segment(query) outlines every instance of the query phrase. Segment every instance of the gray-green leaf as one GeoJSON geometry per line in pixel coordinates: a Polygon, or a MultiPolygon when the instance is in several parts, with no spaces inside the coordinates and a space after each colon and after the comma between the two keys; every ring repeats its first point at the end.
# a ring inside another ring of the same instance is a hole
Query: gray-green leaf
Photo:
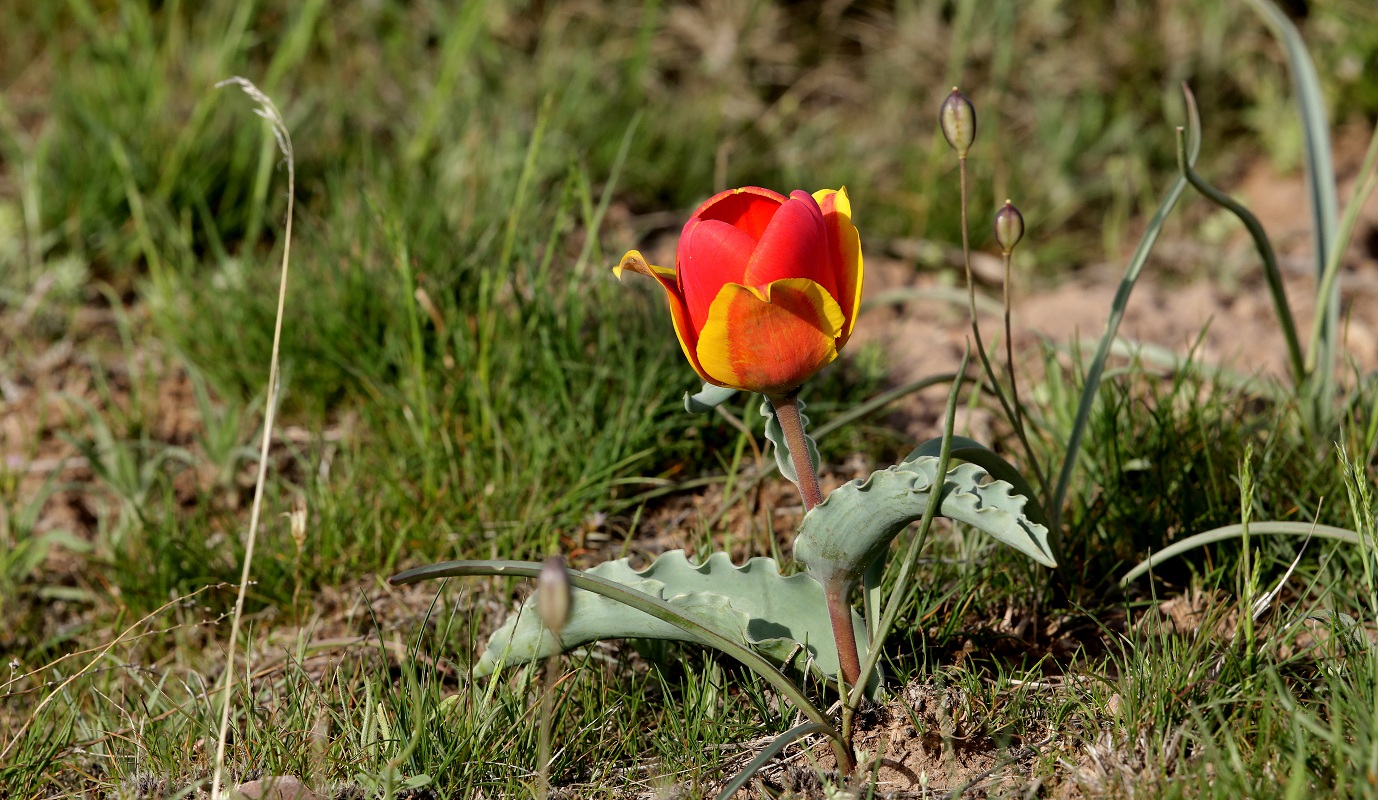
{"type": "MultiPolygon", "coordinates": [[[[886,553],[893,538],[910,523],[921,519],[936,481],[938,457],[923,456],[838,487],[823,503],[806,514],[794,545],[795,558],[807,566],[809,573],[827,586],[839,581],[849,587],[857,582],[868,565],[886,553]]],[[[1009,482],[991,480],[988,472],[969,462],[952,468],[945,477],[939,514],[966,523],[1017,549],[1045,566],[1056,566],[1047,540],[1048,529],[1025,515],[1026,498],[1014,492],[1009,482]]]]}
{"type": "Polygon", "coordinates": [[[684,396],[685,410],[691,413],[707,413],[734,396],[739,390],[720,386],[704,382],[702,390],[693,394],[686,392],[684,396]]]}
{"type": "MultiPolygon", "coordinates": [[[[818,676],[833,680],[840,669],[822,587],[805,573],[782,578],[773,558],[753,558],[738,568],[726,553],[714,553],[701,565],[690,564],[683,551],[671,551],[660,556],[648,568],[637,572],[626,559],[602,563],[586,573],[617,582],[665,600],[777,663],[809,664],[818,676]]],[[[541,624],[531,598],[492,635],[473,672],[480,676],[492,673],[499,665],[532,661],[602,639],[641,638],[696,641],[678,627],[600,595],[575,588],[569,617],[558,644],[541,624]]],[[[853,622],[864,657],[866,636],[864,619],[853,613],[853,622]]]]}

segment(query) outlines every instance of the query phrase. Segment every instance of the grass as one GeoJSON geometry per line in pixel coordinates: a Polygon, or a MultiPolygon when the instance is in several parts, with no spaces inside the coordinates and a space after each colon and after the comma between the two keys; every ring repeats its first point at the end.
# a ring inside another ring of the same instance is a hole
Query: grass
{"type": "MultiPolygon", "coordinates": [[[[1175,166],[1169,86],[1187,78],[1207,111],[1210,177],[1220,185],[1260,156],[1290,168],[1301,156],[1279,50],[1243,3],[976,4],[563,3],[559,5],[71,2],[0,9],[0,358],[0,749],[0,797],[165,797],[207,784],[219,715],[214,702],[238,573],[262,416],[285,200],[276,150],[236,97],[210,87],[231,74],[251,75],[283,108],[298,148],[298,216],[283,350],[285,423],[275,436],[227,761],[233,778],[292,773],[339,796],[523,796],[535,790],[534,672],[469,683],[462,668],[523,587],[497,580],[392,590],[380,578],[407,566],[452,557],[538,558],[558,550],[583,563],[686,544],[767,555],[777,545],[751,491],[727,514],[713,506],[751,478],[760,425],[751,400],[729,406],[755,439],[713,416],[686,417],[678,397],[694,386],[652,292],[606,275],[621,250],[673,232],[686,209],[722,185],[849,186],[870,256],[903,251],[902,239],[959,240],[952,165],[934,125],[938,101],[958,82],[981,109],[981,137],[972,158],[973,209],[1013,195],[1030,222],[1020,260],[1038,281],[1064,280],[1063,267],[1120,259],[1175,166]],[[297,542],[284,515],[302,508],[309,523],[297,542]]],[[[932,752],[1019,753],[999,774],[1091,796],[1372,796],[1376,659],[1344,650],[1328,630],[1339,613],[1373,624],[1363,549],[1311,543],[1247,652],[1238,628],[1242,547],[1224,544],[1164,566],[1151,582],[1120,591],[1116,576],[1169,539],[1239,520],[1242,500],[1264,517],[1361,527],[1374,511],[1334,456],[1337,440],[1371,478],[1375,450],[1373,382],[1353,381],[1350,419],[1331,437],[1306,436],[1296,408],[1194,363],[1169,374],[1124,360],[1098,403],[1066,515],[1073,581],[1065,586],[959,529],[939,534],[885,661],[887,674],[943,699],[909,704],[932,752]],[[1172,626],[1156,609],[1190,587],[1223,625],[1172,626]],[[1254,490],[1244,497],[1238,476],[1250,447],[1254,490]]],[[[581,798],[663,789],[708,796],[766,740],[796,723],[769,688],[735,665],[675,645],[619,643],[566,660],[555,718],[555,782],[581,798]]],[[[1373,119],[1378,103],[1372,76],[1344,77],[1378,51],[1364,0],[1316,5],[1305,29],[1339,122],[1373,119]]],[[[884,350],[855,348],[809,389],[815,425],[887,387],[884,350]]],[[[1050,453],[1071,424],[1081,373],[1052,350],[1043,382],[1024,390],[1050,453]]],[[[887,463],[913,446],[875,415],[823,440],[824,461],[887,463]]],[[[1297,540],[1256,540],[1259,587],[1271,589],[1297,557],[1297,540]]],[[[1175,235],[1191,235],[1200,210],[1175,218],[1175,235]]]]}

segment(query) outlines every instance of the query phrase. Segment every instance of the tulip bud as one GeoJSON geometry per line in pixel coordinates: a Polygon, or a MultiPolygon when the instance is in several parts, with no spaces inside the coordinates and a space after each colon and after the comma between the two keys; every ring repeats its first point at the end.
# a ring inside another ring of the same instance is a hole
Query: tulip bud
{"type": "Polygon", "coordinates": [[[996,241],[1001,248],[1004,255],[1009,255],[1021,239],[1024,233],[1024,221],[1021,214],[1008,198],[1004,205],[997,213],[994,220],[994,229],[996,241]]]}
{"type": "Polygon", "coordinates": [[[960,158],[965,158],[969,149],[974,142],[976,131],[976,118],[974,106],[955,86],[943,103],[940,110],[940,124],[945,137],[960,158]]]}
{"type": "Polygon", "coordinates": [[[560,632],[568,618],[571,602],[571,591],[569,579],[563,558],[557,555],[547,559],[537,581],[537,610],[545,627],[558,637],[560,632]]]}

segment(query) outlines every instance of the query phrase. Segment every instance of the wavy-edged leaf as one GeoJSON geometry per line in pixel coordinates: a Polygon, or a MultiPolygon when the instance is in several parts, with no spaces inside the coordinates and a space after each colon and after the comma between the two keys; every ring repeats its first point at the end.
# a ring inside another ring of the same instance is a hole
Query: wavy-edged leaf
{"type": "MultiPolygon", "coordinates": [[[[825,727],[834,745],[834,752],[840,763],[847,761],[848,755],[840,734],[831,724],[829,720],[790,679],[772,665],[764,656],[724,635],[700,619],[663,599],[611,580],[579,570],[569,569],[567,575],[574,589],[609,598],[659,620],[675,625],[685,634],[681,638],[700,641],[736,659],[769,683],[809,719],[825,727]]],[[[462,560],[438,563],[410,569],[387,579],[390,585],[404,585],[435,578],[490,575],[538,579],[546,567],[543,563],[499,560],[469,561],[462,560]]]]}
{"type": "MultiPolygon", "coordinates": [[[[923,456],[838,487],[823,503],[806,514],[794,545],[795,558],[808,566],[809,573],[826,585],[839,580],[850,586],[860,578],[866,567],[886,553],[893,538],[912,522],[922,517],[937,479],[938,457],[923,456]]],[[[975,527],[1047,566],[1057,565],[1047,541],[1048,527],[1031,520],[1025,512],[1027,498],[1015,492],[1009,482],[992,480],[985,470],[969,462],[950,469],[944,479],[939,514],[975,527]]]]}
{"type": "MultiPolygon", "coordinates": [[[[1024,509],[1025,515],[1034,522],[1047,526],[1048,520],[1043,507],[1035,500],[1036,494],[1032,487],[1014,465],[980,442],[968,437],[953,435],[951,439],[951,458],[977,465],[988,472],[993,479],[1010,483],[1016,493],[1025,497],[1028,501],[1024,509]]],[[[903,461],[908,462],[922,456],[938,456],[942,448],[943,437],[935,437],[920,444],[903,461]]]]}
{"type": "MultiPolygon", "coordinates": [[[[711,626],[717,632],[779,664],[789,660],[801,666],[808,660],[816,674],[831,680],[840,668],[821,585],[805,574],[782,577],[773,558],[754,558],[737,567],[726,553],[716,552],[700,565],[690,563],[682,550],[664,553],[643,571],[634,570],[626,559],[606,562],[587,570],[586,574],[612,581],[663,600],[711,626]]],[[[609,598],[576,588],[573,592],[570,614],[558,644],[540,622],[531,598],[492,635],[474,668],[475,675],[491,674],[501,665],[532,661],[599,640],[621,638],[667,639],[711,644],[681,628],[609,598]]],[[[865,641],[865,623],[856,613],[853,622],[860,640],[865,641]]]]}

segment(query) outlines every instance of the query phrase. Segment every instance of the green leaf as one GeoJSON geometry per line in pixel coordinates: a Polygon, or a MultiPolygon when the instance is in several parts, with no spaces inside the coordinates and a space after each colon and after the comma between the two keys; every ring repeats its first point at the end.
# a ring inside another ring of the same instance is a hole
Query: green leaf
{"type": "MultiPolygon", "coordinates": [[[[724,552],[713,553],[702,565],[690,564],[683,551],[671,551],[660,556],[643,571],[633,569],[627,559],[605,562],[585,572],[663,600],[712,627],[718,633],[761,654],[778,664],[791,660],[800,667],[807,661],[818,676],[832,680],[840,668],[821,585],[805,574],[782,577],[773,558],[753,558],[738,568],[724,552]]],[[[576,588],[573,592],[570,616],[557,643],[541,623],[530,598],[492,634],[473,672],[480,676],[495,672],[500,665],[532,661],[599,640],[621,638],[667,639],[712,644],[680,628],[613,599],[576,588]]],[[[865,623],[856,613],[853,622],[860,641],[865,641],[865,623]]]]}
{"type": "Polygon", "coordinates": [[[684,396],[685,410],[691,413],[706,413],[711,411],[734,396],[739,390],[720,386],[705,382],[702,389],[698,393],[692,394],[686,392],[684,396]]]}
{"type": "MultiPolygon", "coordinates": [[[[781,474],[797,486],[799,482],[798,475],[794,465],[788,443],[770,400],[763,397],[759,413],[767,419],[765,433],[772,444],[777,466],[781,474]]],[[[815,440],[805,433],[811,463],[816,471],[821,463],[821,458],[815,440]]],[[[801,426],[807,433],[809,419],[804,414],[805,404],[802,400],[796,400],[801,426]]]]}
{"type": "MultiPolygon", "coordinates": [[[[573,589],[609,598],[659,620],[676,626],[682,633],[680,638],[690,641],[701,641],[739,661],[765,680],[809,719],[825,727],[833,743],[834,753],[840,764],[847,761],[848,749],[843,746],[842,737],[831,725],[830,721],[790,679],[754,650],[723,634],[694,615],[660,597],[651,595],[616,581],[571,568],[567,573],[573,589]]],[[[410,569],[387,579],[390,585],[404,585],[435,578],[489,575],[538,579],[546,566],[540,563],[499,560],[480,561],[450,561],[410,569]]]]}
{"type": "MultiPolygon", "coordinates": [[[[826,585],[839,580],[852,586],[871,563],[885,555],[893,538],[912,522],[922,518],[937,478],[938,457],[923,456],[838,487],[823,503],[806,514],[794,546],[795,558],[806,565],[810,574],[826,585]]],[[[992,480],[985,470],[969,462],[950,469],[944,480],[939,514],[975,527],[1049,567],[1057,566],[1047,540],[1048,528],[1030,519],[1025,512],[1027,498],[1014,492],[1009,482],[992,480]]]]}
{"type": "Polygon", "coordinates": [[[751,763],[729,782],[717,796],[717,800],[728,800],[739,791],[772,759],[797,739],[814,734],[827,734],[827,727],[813,722],[806,722],[794,727],[779,736],[762,750],[751,763]]]}
{"type": "MultiPolygon", "coordinates": [[[[1028,501],[1024,513],[1034,522],[1047,526],[1048,522],[1044,509],[1034,499],[1036,495],[1032,487],[1015,466],[989,448],[974,439],[953,435],[951,439],[951,457],[977,465],[987,471],[992,478],[1010,483],[1016,493],[1025,497],[1028,501]]],[[[903,460],[907,462],[922,456],[936,456],[941,452],[943,437],[936,437],[920,444],[903,460]]]]}

